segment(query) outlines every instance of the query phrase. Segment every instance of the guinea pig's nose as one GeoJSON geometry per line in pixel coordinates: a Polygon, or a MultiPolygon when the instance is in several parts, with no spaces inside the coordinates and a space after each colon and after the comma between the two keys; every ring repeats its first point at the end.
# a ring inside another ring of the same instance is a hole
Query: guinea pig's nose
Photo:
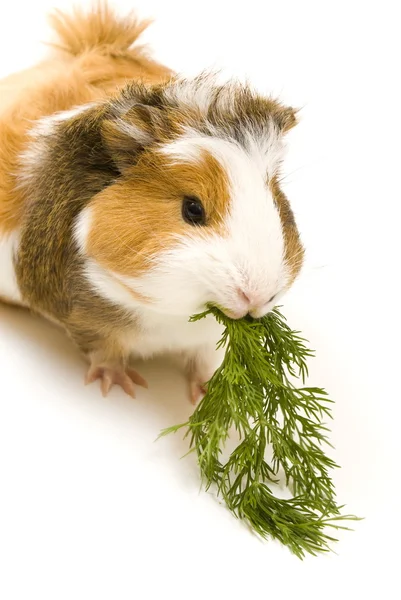
{"type": "Polygon", "coordinates": [[[234,305],[225,311],[228,316],[235,319],[239,319],[248,314],[257,318],[263,316],[267,311],[266,309],[274,297],[269,300],[266,300],[265,296],[262,297],[256,293],[254,294],[239,287],[235,291],[235,301],[234,305]]]}

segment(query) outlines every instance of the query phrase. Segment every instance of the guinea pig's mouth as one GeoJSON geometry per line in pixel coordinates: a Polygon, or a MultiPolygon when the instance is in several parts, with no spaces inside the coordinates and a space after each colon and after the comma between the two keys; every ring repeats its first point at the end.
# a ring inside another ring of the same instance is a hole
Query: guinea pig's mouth
{"type": "Polygon", "coordinates": [[[220,309],[226,316],[234,320],[238,320],[248,315],[248,311],[246,310],[236,310],[238,311],[227,309],[220,309]]]}
{"type": "Polygon", "coordinates": [[[234,320],[238,320],[246,317],[257,320],[263,318],[266,314],[270,312],[273,307],[273,303],[274,297],[270,301],[259,306],[254,306],[248,302],[244,302],[239,305],[235,307],[227,307],[222,304],[218,303],[209,303],[207,308],[213,307],[218,309],[228,317],[234,320]]]}
{"type": "Polygon", "coordinates": [[[225,315],[231,319],[236,320],[238,320],[244,317],[248,314],[248,310],[244,308],[244,309],[239,310],[227,308],[220,304],[215,302],[213,303],[209,303],[206,305],[206,309],[208,309],[212,308],[217,309],[223,313],[225,315]]]}
{"type": "Polygon", "coordinates": [[[214,305],[228,317],[234,320],[238,320],[253,312],[254,310],[250,297],[245,293],[241,287],[234,286],[225,302],[219,302],[214,305]]]}

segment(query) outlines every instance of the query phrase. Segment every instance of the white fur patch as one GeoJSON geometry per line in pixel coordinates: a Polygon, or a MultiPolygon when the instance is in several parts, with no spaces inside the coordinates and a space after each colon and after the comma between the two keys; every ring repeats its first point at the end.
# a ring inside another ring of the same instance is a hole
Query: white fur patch
{"type": "Polygon", "coordinates": [[[230,207],[225,218],[228,236],[211,235],[207,229],[194,231],[188,230],[188,235],[182,238],[176,248],[161,257],[157,266],[138,280],[132,281],[137,290],[152,297],[160,295],[160,287],[164,284],[167,292],[162,304],[166,311],[175,311],[184,304],[186,308],[194,307],[195,300],[214,301],[236,314],[243,312],[244,303],[239,292],[245,293],[251,300],[250,306],[253,316],[261,316],[273,307],[273,298],[287,285],[289,274],[284,258],[285,248],[281,219],[266,181],[265,161],[257,144],[246,151],[243,147],[236,143],[217,138],[186,135],[163,148],[163,153],[169,155],[173,161],[199,160],[202,152],[206,150],[216,158],[225,170],[230,184],[230,207]]]}
{"type": "Polygon", "coordinates": [[[124,308],[130,312],[133,312],[139,305],[127,288],[123,286],[113,274],[102,267],[93,259],[87,259],[85,262],[84,271],[85,277],[95,291],[102,297],[119,307],[124,308]]]}
{"type": "Polygon", "coordinates": [[[246,147],[247,152],[254,162],[259,163],[259,168],[262,172],[266,171],[267,178],[270,179],[276,174],[285,155],[285,147],[282,136],[272,120],[271,120],[267,129],[263,136],[257,135],[253,135],[252,132],[248,132],[246,147]]]}
{"type": "MultiPolygon", "coordinates": [[[[186,348],[198,347],[211,341],[206,328],[189,324],[188,317],[181,309],[181,305],[177,305],[178,310],[176,314],[170,314],[167,318],[163,310],[154,310],[138,301],[128,288],[132,288],[133,292],[142,293],[141,279],[138,281],[108,270],[104,268],[91,258],[87,258],[84,267],[84,276],[95,292],[113,304],[135,315],[137,324],[135,335],[135,350],[138,356],[146,357],[168,350],[180,351],[186,348]],[[141,342],[137,343],[138,329],[142,332],[139,336],[141,342]]],[[[81,254],[85,254],[86,247],[92,219],[90,207],[86,207],[77,218],[74,227],[74,238],[81,254]]],[[[159,305],[164,303],[162,290],[159,290],[160,294],[156,296],[159,305]]],[[[126,345],[132,344],[132,338],[129,342],[130,333],[128,333],[126,345]]],[[[212,337],[213,346],[219,339],[212,337]]],[[[202,310],[203,306],[199,304],[198,310],[202,310]]],[[[216,332],[216,327],[212,328],[216,332]]]]}
{"type": "Polygon", "coordinates": [[[90,230],[92,218],[91,211],[91,207],[87,205],[81,212],[76,219],[73,229],[73,236],[76,243],[81,254],[85,253],[86,246],[90,230]]]}
{"type": "Polygon", "coordinates": [[[194,79],[177,79],[170,83],[163,93],[168,102],[175,103],[181,107],[186,106],[198,109],[201,113],[206,114],[213,102],[216,109],[225,111],[230,109],[233,104],[233,100],[241,87],[239,83],[234,81],[227,81],[227,78],[220,74],[211,72],[203,75],[194,79]]]}
{"type": "Polygon", "coordinates": [[[143,307],[138,314],[139,331],[135,331],[135,336],[127,336],[127,342],[134,354],[143,358],[149,357],[166,353],[184,353],[188,355],[195,355],[200,348],[208,349],[205,356],[206,361],[213,364],[216,360],[214,353],[217,344],[222,334],[222,328],[212,315],[200,321],[192,323],[184,315],[170,315],[166,318],[165,314],[143,307]]]}
{"type": "Polygon", "coordinates": [[[169,156],[177,162],[198,161],[201,157],[203,149],[211,152],[225,166],[233,158],[229,148],[237,148],[237,156],[246,154],[258,168],[264,179],[270,179],[276,174],[285,154],[285,147],[282,136],[271,120],[264,136],[254,134],[250,130],[246,136],[246,143],[244,147],[235,142],[219,137],[217,131],[215,136],[203,136],[193,129],[188,128],[184,134],[172,142],[160,148],[160,152],[169,156]]]}
{"type": "Polygon", "coordinates": [[[16,175],[19,186],[23,186],[30,182],[35,173],[36,169],[40,166],[47,151],[48,143],[48,137],[54,134],[57,129],[57,125],[70,119],[92,108],[97,103],[91,102],[65,111],[61,111],[34,121],[29,133],[30,140],[19,158],[20,169],[16,175]]]}
{"type": "Polygon", "coordinates": [[[0,233],[0,295],[7,300],[18,303],[23,303],[17,282],[14,265],[14,257],[18,248],[19,240],[18,232],[13,232],[9,234],[0,233]]]}
{"type": "Polygon", "coordinates": [[[202,113],[206,113],[214,96],[216,85],[215,77],[206,77],[199,80],[178,80],[174,82],[165,90],[164,94],[167,101],[173,103],[177,101],[180,106],[188,106],[198,108],[202,113]]]}
{"type": "Polygon", "coordinates": [[[184,352],[196,354],[197,350],[203,347],[208,347],[207,357],[213,363],[213,352],[217,343],[221,336],[222,329],[213,317],[197,323],[190,323],[188,318],[185,314],[169,315],[168,317],[163,313],[139,303],[121,282],[128,280],[106,270],[95,261],[91,259],[86,260],[84,271],[87,280],[98,294],[116,306],[124,308],[135,317],[135,327],[132,331],[128,330],[120,340],[127,350],[138,357],[146,358],[167,352],[177,353],[184,352]]]}

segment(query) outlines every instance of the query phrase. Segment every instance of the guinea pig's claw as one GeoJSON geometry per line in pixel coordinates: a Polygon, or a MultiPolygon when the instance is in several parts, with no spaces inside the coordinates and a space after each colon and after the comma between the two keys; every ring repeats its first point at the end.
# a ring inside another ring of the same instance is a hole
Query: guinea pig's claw
{"type": "Polygon", "coordinates": [[[133,398],[135,398],[135,384],[147,388],[148,385],[145,379],[133,369],[129,369],[123,370],[122,368],[110,367],[95,367],[91,366],[86,376],[85,384],[91,383],[98,379],[101,379],[101,389],[103,397],[106,397],[114,384],[120,385],[120,386],[127,394],[133,398]]]}

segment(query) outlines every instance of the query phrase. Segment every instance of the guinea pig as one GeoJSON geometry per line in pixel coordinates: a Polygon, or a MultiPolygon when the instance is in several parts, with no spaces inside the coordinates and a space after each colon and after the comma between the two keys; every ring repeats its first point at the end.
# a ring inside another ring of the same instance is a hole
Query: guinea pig
{"type": "Polygon", "coordinates": [[[53,53],[41,64],[0,81],[0,297],[8,302],[22,305],[60,324],[88,361],[87,383],[100,379],[104,396],[115,383],[133,397],[136,385],[147,385],[131,361],[168,352],[182,356],[188,377],[190,399],[197,402],[215,368],[215,347],[222,331],[213,317],[190,323],[189,318],[212,303],[234,320],[249,314],[257,319],[268,313],[293,282],[301,269],[304,251],[290,205],[279,186],[279,169],[283,156],[285,135],[296,123],[296,111],[237,82],[219,84],[212,74],[186,80],[150,58],[133,44],[146,25],[131,17],[119,19],[105,3],[86,14],[76,10],[71,16],[58,12],[52,14],[52,25],[58,37],[53,53]]]}

